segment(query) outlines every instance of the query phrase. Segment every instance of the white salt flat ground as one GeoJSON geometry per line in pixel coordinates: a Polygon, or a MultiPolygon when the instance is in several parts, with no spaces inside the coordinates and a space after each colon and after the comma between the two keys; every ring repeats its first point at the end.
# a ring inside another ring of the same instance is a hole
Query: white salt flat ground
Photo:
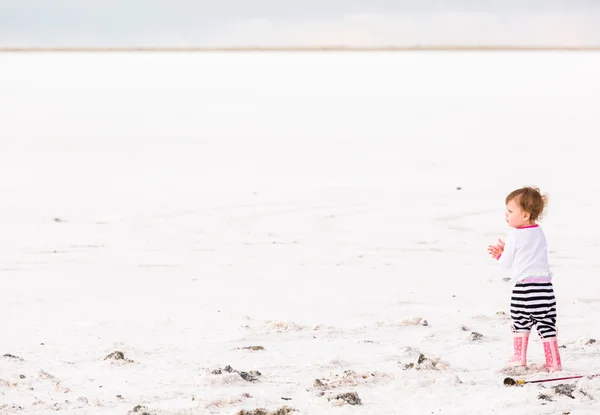
{"type": "MultiPolygon", "coordinates": [[[[0,357],[0,413],[125,414],[142,404],[149,414],[230,414],[262,407],[270,411],[288,405],[303,414],[597,414],[600,409],[600,379],[574,381],[573,399],[553,391],[554,383],[504,388],[502,366],[511,349],[507,304],[509,288],[485,248],[508,231],[503,220],[503,197],[516,187],[534,183],[550,194],[550,206],[543,224],[549,240],[558,300],[564,375],[600,373],[600,343],[586,344],[599,337],[600,297],[598,270],[600,188],[596,141],[600,133],[600,55],[591,53],[454,53],[308,54],[230,54],[0,55],[0,352],[21,358],[0,357]],[[236,374],[211,374],[224,366],[262,373],[257,382],[247,382],[236,374]],[[441,361],[435,368],[403,369],[421,354],[441,361]],[[341,405],[331,398],[343,392],[358,392],[362,406],[341,405]],[[119,349],[134,363],[105,361],[103,357],[119,349]],[[317,378],[334,388],[323,391],[313,385],[317,378]],[[263,345],[264,351],[237,349],[263,345]],[[472,331],[484,336],[473,342],[472,331]]],[[[533,337],[529,355],[533,364],[542,364],[541,341],[533,337]]],[[[522,377],[537,380],[553,375],[529,372],[522,377]]]]}

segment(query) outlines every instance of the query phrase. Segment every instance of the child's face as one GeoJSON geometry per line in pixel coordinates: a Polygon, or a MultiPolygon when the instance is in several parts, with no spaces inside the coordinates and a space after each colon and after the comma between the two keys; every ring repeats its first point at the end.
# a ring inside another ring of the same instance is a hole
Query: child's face
{"type": "Polygon", "coordinates": [[[505,218],[508,225],[514,228],[518,228],[529,224],[530,214],[522,210],[515,199],[510,200],[506,206],[505,218]]]}

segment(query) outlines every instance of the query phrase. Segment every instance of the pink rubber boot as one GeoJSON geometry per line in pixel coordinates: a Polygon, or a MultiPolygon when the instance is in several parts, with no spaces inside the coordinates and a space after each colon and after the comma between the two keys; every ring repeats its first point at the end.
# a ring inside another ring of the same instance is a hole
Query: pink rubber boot
{"type": "Polygon", "coordinates": [[[527,362],[527,350],[529,338],[529,332],[520,332],[518,333],[514,333],[513,341],[514,349],[514,355],[508,360],[507,365],[510,366],[526,366],[527,362]]]}
{"type": "Polygon", "coordinates": [[[560,371],[562,370],[562,364],[558,344],[556,336],[551,338],[543,339],[543,344],[546,363],[545,364],[546,368],[551,372],[560,371]]]}

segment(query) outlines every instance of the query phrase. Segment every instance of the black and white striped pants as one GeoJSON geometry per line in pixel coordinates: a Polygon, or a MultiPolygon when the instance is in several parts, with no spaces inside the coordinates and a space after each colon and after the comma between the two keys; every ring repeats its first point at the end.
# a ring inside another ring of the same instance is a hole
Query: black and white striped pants
{"type": "Polygon", "coordinates": [[[535,325],[540,338],[546,338],[556,337],[556,325],[557,316],[556,307],[556,301],[553,286],[550,280],[535,278],[529,278],[517,283],[512,290],[510,308],[512,323],[511,329],[515,333],[530,332],[535,325]]]}

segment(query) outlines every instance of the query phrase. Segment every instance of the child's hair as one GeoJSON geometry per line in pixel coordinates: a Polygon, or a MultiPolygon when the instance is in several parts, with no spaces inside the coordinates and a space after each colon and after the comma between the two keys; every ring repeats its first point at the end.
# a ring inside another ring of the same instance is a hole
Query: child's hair
{"type": "Polygon", "coordinates": [[[505,202],[507,204],[512,200],[516,200],[522,210],[530,214],[530,221],[536,221],[540,219],[545,208],[548,202],[548,198],[547,194],[542,195],[539,188],[535,187],[531,187],[527,186],[513,191],[507,195],[505,202]]]}

